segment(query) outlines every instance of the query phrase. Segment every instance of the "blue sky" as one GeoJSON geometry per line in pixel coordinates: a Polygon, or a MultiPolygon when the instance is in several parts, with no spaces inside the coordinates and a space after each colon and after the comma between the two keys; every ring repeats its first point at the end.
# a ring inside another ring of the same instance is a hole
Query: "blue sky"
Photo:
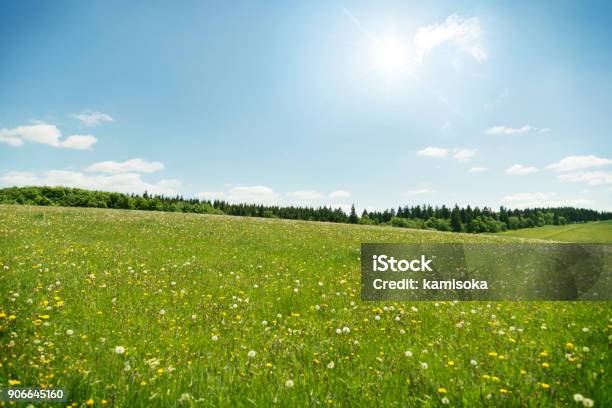
{"type": "Polygon", "coordinates": [[[223,5],[200,2],[115,2],[18,1],[0,3],[0,159],[0,185],[58,184],[131,192],[148,191],[241,201],[315,205],[325,204],[377,208],[420,203],[500,206],[572,205],[612,210],[612,114],[612,44],[612,8],[605,2],[491,2],[453,1],[302,2],[298,3],[248,2],[223,5]]]}

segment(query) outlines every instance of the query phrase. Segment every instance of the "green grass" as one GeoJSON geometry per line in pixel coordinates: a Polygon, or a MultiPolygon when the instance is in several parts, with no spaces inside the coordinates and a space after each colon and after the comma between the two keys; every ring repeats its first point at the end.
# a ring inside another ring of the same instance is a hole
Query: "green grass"
{"type": "Polygon", "coordinates": [[[612,406],[609,351],[611,342],[612,304],[608,302],[402,302],[360,302],[359,246],[361,242],[500,242],[514,238],[407,230],[391,228],[200,215],[111,210],[0,206],[0,385],[64,387],[70,395],[68,403],[119,406],[365,406],[439,406],[447,398],[450,406],[577,406],[572,395],[579,393],[595,401],[596,406],[612,406]],[[126,348],[124,355],[113,352],[118,345],[126,348]]]}
{"type": "Polygon", "coordinates": [[[581,224],[574,224],[562,226],[547,226],[508,231],[497,234],[502,235],[527,238],[549,240],[571,242],[577,242],[612,243],[612,220],[606,221],[592,222],[581,224]]]}

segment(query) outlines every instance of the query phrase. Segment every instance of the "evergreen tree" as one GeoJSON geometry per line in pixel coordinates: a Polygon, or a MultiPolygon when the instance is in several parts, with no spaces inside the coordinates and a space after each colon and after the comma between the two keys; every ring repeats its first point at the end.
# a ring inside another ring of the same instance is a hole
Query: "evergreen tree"
{"type": "Polygon", "coordinates": [[[348,223],[355,224],[357,224],[359,220],[357,215],[356,212],[354,204],[351,207],[350,215],[349,215],[348,219],[348,223]]]}

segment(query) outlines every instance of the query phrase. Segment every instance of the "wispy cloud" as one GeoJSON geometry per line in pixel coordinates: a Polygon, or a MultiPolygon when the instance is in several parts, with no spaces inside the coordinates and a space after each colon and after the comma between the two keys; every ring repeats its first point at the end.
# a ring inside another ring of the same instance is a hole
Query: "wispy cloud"
{"type": "Polygon", "coordinates": [[[520,175],[518,176],[526,175],[538,172],[539,171],[537,167],[532,166],[528,166],[519,164],[516,164],[505,170],[506,174],[513,175],[520,175]]]}
{"type": "Polygon", "coordinates": [[[72,117],[78,120],[85,125],[91,127],[98,126],[104,123],[114,122],[114,118],[113,118],[108,114],[97,111],[86,110],[79,113],[75,113],[71,114],[72,117]]]}
{"type": "Polygon", "coordinates": [[[107,175],[92,175],[76,171],[60,170],[51,170],[40,173],[13,171],[8,171],[0,176],[0,183],[7,186],[28,186],[33,185],[62,186],[82,188],[96,190],[130,193],[142,193],[146,190],[150,193],[172,195],[178,194],[179,189],[182,184],[180,180],[172,179],[162,179],[155,183],[146,182],[142,179],[140,174],[132,173],[126,173],[107,175]]]}
{"type": "Polygon", "coordinates": [[[425,195],[432,194],[436,193],[436,190],[430,188],[424,187],[423,188],[419,188],[406,191],[403,195],[406,196],[410,196],[425,195]]]}
{"type": "Polygon", "coordinates": [[[525,133],[532,132],[546,133],[550,131],[550,128],[540,128],[527,125],[521,127],[515,128],[502,125],[491,127],[485,130],[485,134],[490,135],[512,135],[525,133]]]}
{"type": "Polygon", "coordinates": [[[113,161],[106,161],[94,163],[86,168],[86,171],[91,172],[99,172],[115,174],[120,173],[134,172],[139,173],[153,173],[164,169],[164,164],[160,162],[149,162],[139,158],[135,158],[121,162],[113,161]]]}
{"type": "Polygon", "coordinates": [[[471,160],[476,153],[478,151],[474,149],[455,149],[455,153],[454,153],[453,157],[459,161],[464,162],[471,160]]]}
{"type": "Polygon", "coordinates": [[[582,172],[571,174],[561,174],[557,176],[559,180],[566,182],[583,182],[589,185],[596,186],[606,184],[612,184],[612,172],[596,171],[589,172],[582,172]]]}
{"type": "Polygon", "coordinates": [[[336,199],[347,198],[351,196],[351,193],[347,191],[343,190],[337,190],[330,193],[329,196],[332,199],[336,199]]]}
{"type": "Polygon", "coordinates": [[[444,22],[431,25],[419,28],[414,37],[414,44],[416,49],[418,62],[422,62],[426,56],[436,48],[446,44],[451,44],[461,51],[470,55],[479,62],[485,61],[488,57],[487,52],[482,43],[482,32],[478,17],[465,18],[455,15],[451,15],[446,18],[444,22]]]}
{"type": "Polygon", "coordinates": [[[433,147],[427,147],[423,149],[418,151],[417,150],[417,155],[427,157],[429,157],[444,158],[448,156],[449,150],[445,148],[433,147]]]}
{"type": "Polygon", "coordinates": [[[486,172],[488,169],[486,167],[480,166],[476,166],[469,169],[470,174],[471,173],[477,173],[486,172]]]}
{"type": "Polygon", "coordinates": [[[612,164],[612,159],[602,158],[592,155],[575,155],[566,157],[557,162],[546,167],[557,172],[564,172],[582,169],[607,166],[612,164]]]}
{"type": "Polygon", "coordinates": [[[47,145],[58,148],[64,148],[82,150],[90,149],[98,140],[92,135],[72,135],[62,140],[62,134],[56,126],[42,122],[34,122],[33,124],[20,126],[10,129],[0,129],[0,142],[8,144],[17,147],[21,146],[27,142],[47,145]]]}
{"type": "Polygon", "coordinates": [[[501,203],[512,208],[544,207],[549,207],[572,206],[576,207],[587,206],[593,202],[591,200],[582,198],[569,199],[558,199],[556,193],[550,192],[530,192],[526,193],[518,193],[505,196],[501,199],[501,203]]]}

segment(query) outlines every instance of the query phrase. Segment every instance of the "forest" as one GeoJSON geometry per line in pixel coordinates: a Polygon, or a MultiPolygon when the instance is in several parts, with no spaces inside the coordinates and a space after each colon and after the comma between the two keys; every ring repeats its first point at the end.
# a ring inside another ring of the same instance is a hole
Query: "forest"
{"type": "Polygon", "coordinates": [[[119,209],[193,213],[301,220],[372,225],[389,225],[394,227],[475,233],[496,232],[549,225],[560,225],[612,219],[612,212],[597,211],[591,209],[567,207],[512,209],[501,207],[496,211],[488,207],[455,207],[425,205],[403,206],[382,211],[363,211],[360,216],[356,213],[354,204],[348,214],[340,208],[333,208],[329,206],[311,207],[267,205],[242,203],[231,203],[221,200],[202,200],[194,198],[185,198],[179,195],[172,197],[161,195],[152,195],[145,191],[142,195],[87,190],[78,188],[41,186],[43,187],[13,187],[0,189],[0,204],[11,204],[74,207],[85,207],[119,209]]]}

